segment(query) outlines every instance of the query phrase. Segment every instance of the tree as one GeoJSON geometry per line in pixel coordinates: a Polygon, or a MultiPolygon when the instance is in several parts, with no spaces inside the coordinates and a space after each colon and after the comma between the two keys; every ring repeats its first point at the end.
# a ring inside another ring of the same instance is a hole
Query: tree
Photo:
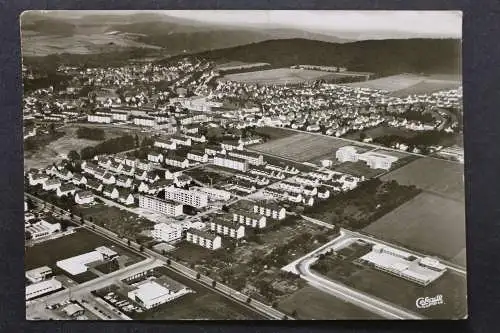
{"type": "Polygon", "coordinates": [[[211,286],[212,284],[212,288],[215,288],[217,284],[218,283],[214,280],[213,279],[211,286]]]}
{"type": "Polygon", "coordinates": [[[248,297],[246,301],[246,303],[250,304],[252,300],[251,297],[248,297]]]}
{"type": "Polygon", "coordinates": [[[365,132],[361,132],[359,135],[359,140],[362,141],[367,137],[365,136],[367,136],[365,132]]]}
{"type": "Polygon", "coordinates": [[[198,279],[199,280],[201,276],[202,275],[198,272],[196,275],[196,279],[198,279]]]}
{"type": "Polygon", "coordinates": [[[127,244],[130,248],[131,244],[131,240],[129,239],[127,239],[127,244]]]}
{"type": "Polygon", "coordinates": [[[78,152],[74,150],[71,150],[68,154],[68,159],[72,161],[80,160],[80,154],[78,154],[78,152]]]}
{"type": "Polygon", "coordinates": [[[171,259],[167,259],[166,263],[169,267],[171,264],[171,259]]]}
{"type": "Polygon", "coordinates": [[[139,248],[139,251],[142,252],[143,252],[144,248],[145,247],[141,244],[139,248]]]}
{"type": "Polygon", "coordinates": [[[221,209],[222,209],[222,211],[227,213],[228,211],[229,213],[229,209],[227,205],[223,205],[221,209]]]}
{"type": "Polygon", "coordinates": [[[139,138],[137,134],[136,133],[134,137],[135,147],[139,147],[139,138]]]}

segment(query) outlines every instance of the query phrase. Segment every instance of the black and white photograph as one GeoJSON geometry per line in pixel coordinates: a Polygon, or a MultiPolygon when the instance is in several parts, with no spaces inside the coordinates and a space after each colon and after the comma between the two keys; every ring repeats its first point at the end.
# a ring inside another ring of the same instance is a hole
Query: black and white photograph
{"type": "Polygon", "coordinates": [[[20,16],[23,94],[25,299],[27,320],[400,320],[461,319],[468,318],[462,79],[462,11],[221,10],[29,10],[20,16]]]}

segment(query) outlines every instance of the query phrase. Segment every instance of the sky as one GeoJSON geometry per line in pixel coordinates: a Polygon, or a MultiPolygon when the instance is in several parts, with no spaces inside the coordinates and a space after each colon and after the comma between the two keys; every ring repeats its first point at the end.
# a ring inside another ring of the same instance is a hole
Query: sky
{"type": "Polygon", "coordinates": [[[155,13],[173,17],[209,23],[235,26],[240,27],[250,27],[263,29],[268,28],[291,28],[339,36],[344,35],[356,35],[360,38],[387,38],[416,37],[420,36],[431,38],[461,38],[462,32],[462,13],[458,11],[336,11],[320,10],[316,11],[296,10],[201,10],[153,11],[64,11],[64,15],[84,16],[86,14],[120,14],[124,15],[136,13],[155,13]]]}
{"type": "Polygon", "coordinates": [[[353,32],[362,33],[383,32],[388,33],[392,32],[414,34],[422,34],[435,37],[461,37],[462,25],[462,16],[460,11],[236,11],[222,10],[220,11],[171,11],[165,12],[166,15],[208,22],[241,26],[250,25],[254,26],[295,28],[318,32],[353,32]]]}

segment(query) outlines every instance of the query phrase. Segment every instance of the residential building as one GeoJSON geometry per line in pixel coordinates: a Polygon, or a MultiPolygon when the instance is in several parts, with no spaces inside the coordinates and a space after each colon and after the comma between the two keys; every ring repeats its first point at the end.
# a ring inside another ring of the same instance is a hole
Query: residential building
{"type": "Polygon", "coordinates": [[[202,192],[193,190],[187,190],[173,187],[169,187],[165,189],[165,199],[168,199],[198,208],[206,207],[208,204],[208,195],[202,192]]]}
{"type": "Polygon", "coordinates": [[[187,154],[187,158],[190,160],[191,160],[202,163],[207,163],[208,161],[208,154],[203,152],[204,151],[191,151],[187,154]]]}
{"type": "Polygon", "coordinates": [[[231,221],[220,218],[214,218],[210,223],[210,230],[214,232],[231,238],[238,239],[243,238],[245,234],[245,227],[241,224],[237,224],[231,221]]]}
{"type": "Polygon", "coordinates": [[[125,188],[131,188],[132,186],[132,179],[123,175],[121,175],[116,178],[116,186],[122,187],[125,188]]]}
{"type": "Polygon", "coordinates": [[[59,179],[55,178],[49,178],[43,183],[42,188],[47,191],[57,190],[61,185],[61,181],[59,179]]]}
{"type": "Polygon", "coordinates": [[[93,202],[94,200],[94,196],[92,192],[88,191],[80,191],[75,193],[74,199],[76,204],[89,204],[93,202]]]}
{"type": "Polygon", "coordinates": [[[131,205],[135,203],[134,197],[129,191],[122,189],[121,189],[117,192],[119,192],[118,199],[119,202],[125,205],[131,205]]]}
{"type": "Polygon", "coordinates": [[[227,191],[210,187],[204,187],[193,186],[191,189],[207,194],[209,202],[210,201],[228,201],[231,197],[231,193],[227,191]]]}
{"type": "Polygon", "coordinates": [[[110,185],[108,186],[104,186],[103,190],[102,191],[103,195],[111,199],[117,199],[119,196],[119,192],[116,188],[116,187],[110,185]]]}
{"type": "Polygon", "coordinates": [[[266,224],[267,220],[266,216],[260,215],[252,212],[241,210],[234,210],[233,213],[233,222],[239,223],[249,227],[261,229],[266,227],[266,224]]]}
{"type": "Polygon", "coordinates": [[[74,195],[77,190],[77,186],[76,188],[75,185],[71,183],[66,183],[57,188],[56,193],[58,197],[67,196],[71,195],[72,196],[74,195]]]}
{"type": "Polygon", "coordinates": [[[87,120],[88,122],[97,123],[104,123],[108,124],[112,122],[112,117],[111,115],[101,114],[93,114],[87,116],[87,120]]]}
{"type": "Polygon", "coordinates": [[[234,157],[228,157],[224,155],[220,154],[218,154],[214,156],[214,162],[213,160],[214,165],[216,165],[245,172],[248,170],[248,163],[246,160],[234,157]]]}
{"type": "Polygon", "coordinates": [[[240,150],[232,150],[228,152],[229,157],[230,156],[235,157],[242,159],[247,160],[249,164],[258,166],[264,164],[263,155],[261,154],[256,153],[248,151],[240,150]]]}
{"type": "Polygon", "coordinates": [[[210,233],[191,228],[187,230],[186,239],[188,242],[196,244],[211,250],[216,250],[222,247],[222,240],[220,236],[215,234],[210,233]]]}
{"type": "Polygon", "coordinates": [[[151,210],[170,216],[175,216],[173,217],[179,216],[183,214],[183,204],[167,199],[163,199],[156,197],[145,195],[139,195],[139,207],[151,210]]]}
{"type": "Polygon", "coordinates": [[[160,153],[156,153],[152,152],[148,154],[147,159],[152,162],[155,163],[162,163],[164,159],[162,154],[160,153]]]}
{"type": "Polygon", "coordinates": [[[178,145],[191,146],[192,142],[191,138],[189,137],[177,135],[175,135],[171,137],[171,141],[177,144],[178,145]]]}
{"type": "Polygon", "coordinates": [[[103,189],[104,185],[98,181],[94,179],[89,179],[87,182],[86,187],[90,189],[97,190],[95,191],[101,192],[103,189]]]}
{"type": "Polygon", "coordinates": [[[156,223],[151,233],[152,237],[159,241],[168,242],[176,241],[182,238],[182,234],[183,228],[181,225],[173,223],[156,223]]]}
{"type": "Polygon", "coordinates": [[[273,202],[269,202],[262,201],[255,203],[253,206],[253,212],[262,215],[275,219],[280,220],[284,219],[286,216],[286,212],[285,208],[282,207],[273,202]]]}
{"type": "Polygon", "coordinates": [[[189,167],[189,161],[187,158],[178,156],[173,156],[171,157],[165,156],[164,161],[165,164],[168,165],[184,169],[189,167]]]}
{"type": "Polygon", "coordinates": [[[169,139],[156,139],[154,143],[154,146],[157,147],[170,150],[176,150],[177,146],[177,144],[173,141],[169,139]]]}

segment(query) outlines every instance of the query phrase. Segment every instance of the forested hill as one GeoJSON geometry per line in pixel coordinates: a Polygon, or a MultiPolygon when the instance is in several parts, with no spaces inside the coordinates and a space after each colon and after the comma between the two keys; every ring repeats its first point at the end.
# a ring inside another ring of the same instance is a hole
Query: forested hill
{"type": "Polygon", "coordinates": [[[303,39],[283,39],[281,40],[271,40],[239,46],[196,53],[195,55],[209,60],[224,61],[267,62],[274,66],[289,66],[299,64],[342,66],[354,71],[367,71],[381,74],[408,73],[461,73],[461,41],[454,39],[403,39],[371,40],[348,43],[332,43],[303,39]]]}

